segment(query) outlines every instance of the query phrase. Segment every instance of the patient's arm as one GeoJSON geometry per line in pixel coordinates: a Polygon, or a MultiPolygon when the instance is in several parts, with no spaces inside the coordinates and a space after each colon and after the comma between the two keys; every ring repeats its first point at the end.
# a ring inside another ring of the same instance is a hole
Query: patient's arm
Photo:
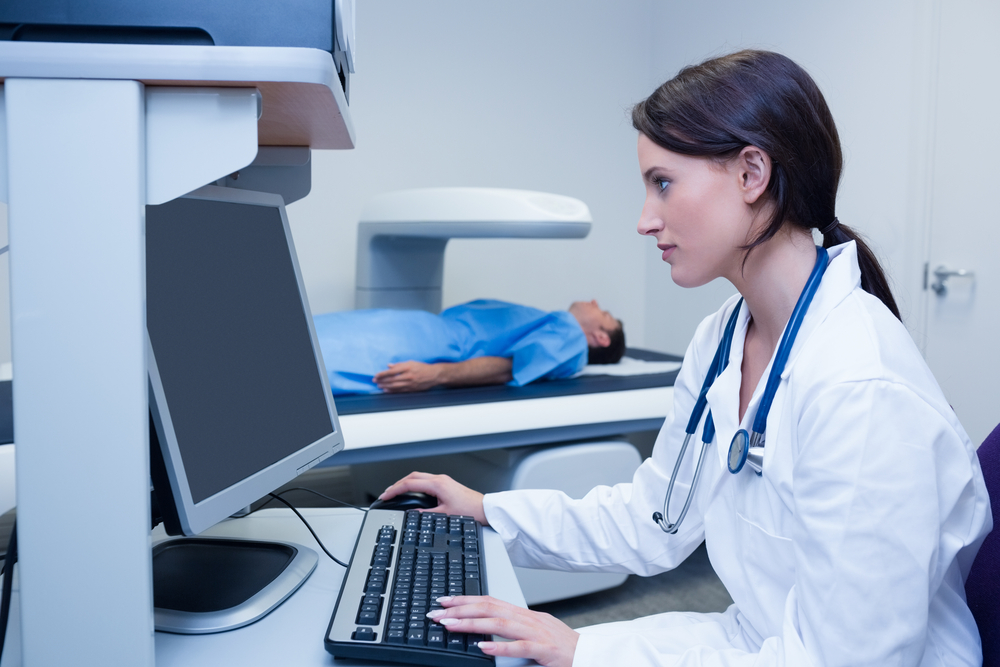
{"type": "Polygon", "coordinates": [[[512,362],[507,357],[477,357],[463,362],[448,363],[444,362],[431,364],[415,361],[408,361],[390,364],[388,369],[375,375],[373,381],[385,392],[407,392],[422,391],[438,386],[465,386],[499,384],[509,382],[512,378],[512,362]]]}

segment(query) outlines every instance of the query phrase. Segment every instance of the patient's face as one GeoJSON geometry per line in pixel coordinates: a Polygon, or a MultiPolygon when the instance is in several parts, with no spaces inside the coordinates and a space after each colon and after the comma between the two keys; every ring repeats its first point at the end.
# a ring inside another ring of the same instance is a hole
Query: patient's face
{"type": "Polygon", "coordinates": [[[618,329],[619,323],[609,312],[601,309],[595,299],[590,301],[579,301],[571,304],[569,311],[577,319],[587,338],[588,345],[592,347],[599,347],[607,345],[606,333],[618,329]]]}

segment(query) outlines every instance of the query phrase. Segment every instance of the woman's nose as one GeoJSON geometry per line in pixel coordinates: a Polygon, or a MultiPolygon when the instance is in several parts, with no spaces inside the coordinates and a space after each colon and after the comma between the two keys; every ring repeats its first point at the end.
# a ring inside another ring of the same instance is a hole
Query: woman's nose
{"type": "Polygon", "coordinates": [[[642,235],[649,235],[654,234],[661,230],[663,226],[659,217],[650,205],[649,199],[647,199],[641,212],[637,227],[638,233],[642,235]]]}

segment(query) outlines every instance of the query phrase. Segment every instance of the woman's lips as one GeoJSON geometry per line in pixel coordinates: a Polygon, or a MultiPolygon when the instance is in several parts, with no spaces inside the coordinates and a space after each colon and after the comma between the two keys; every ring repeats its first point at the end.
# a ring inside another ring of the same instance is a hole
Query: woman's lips
{"type": "Polygon", "coordinates": [[[662,261],[667,261],[677,247],[675,245],[663,244],[658,244],[657,247],[663,251],[662,256],[662,261]]]}

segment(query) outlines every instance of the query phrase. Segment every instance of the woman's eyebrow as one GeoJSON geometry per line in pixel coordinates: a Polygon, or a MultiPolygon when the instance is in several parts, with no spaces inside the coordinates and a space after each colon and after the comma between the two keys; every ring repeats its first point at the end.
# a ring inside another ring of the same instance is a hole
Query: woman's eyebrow
{"type": "Polygon", "coordinates": [[[662,176],[668,179],[667,171],[663,166],[656,165],[647,169],[643,174],[644,179],[649,180],[653,180],[654,176],[662,176]]]}

